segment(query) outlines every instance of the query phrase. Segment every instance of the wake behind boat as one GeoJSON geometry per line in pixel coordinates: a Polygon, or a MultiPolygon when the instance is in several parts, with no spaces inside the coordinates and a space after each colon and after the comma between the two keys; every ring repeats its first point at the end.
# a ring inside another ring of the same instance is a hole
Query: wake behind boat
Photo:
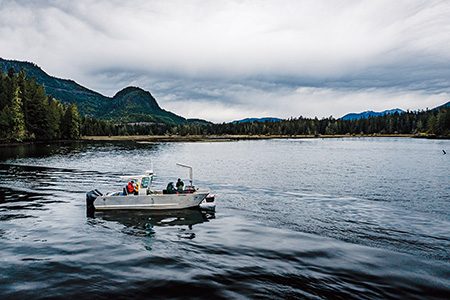
{"type": "Polygon", "coordinates": [[[175,188],[172,182],[168,184],[167,188],[163,190],[156,190],[152,189],[152,183],[154,175],[153,170],[147,171],[143,175],[121,176],[122,179],[128,180],[128,184],[123,191],[103,194],[96,189],[91,191],[86,194],[86,200],[88,212],[96,210],[163,210],[182,209],[195,207],[199,207],[203,201],[209,208],[213,206],[215,207],[214,196],[210,194],[209,190],[196,188],[193,184],[193,171],[191,166],[180,164],[176,165],[189,169],[189,185],[185,186],[181,181],[177,182],[177,188],[175,188]]]}

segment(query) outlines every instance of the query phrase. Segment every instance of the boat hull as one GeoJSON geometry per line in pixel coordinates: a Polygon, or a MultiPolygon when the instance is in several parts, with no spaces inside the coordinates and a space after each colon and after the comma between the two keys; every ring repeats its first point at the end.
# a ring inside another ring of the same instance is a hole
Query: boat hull
{"type": "Polygon", "coordinates": [[[196,193],[164,194],[136,195],[118,196],[113,196],[103,195],[96,198],[94,202],[95,210],[159,210],[178,209],[182,209],[194,207],[198,207],[208,194],[208,192],[197,191],[196,193]]]}

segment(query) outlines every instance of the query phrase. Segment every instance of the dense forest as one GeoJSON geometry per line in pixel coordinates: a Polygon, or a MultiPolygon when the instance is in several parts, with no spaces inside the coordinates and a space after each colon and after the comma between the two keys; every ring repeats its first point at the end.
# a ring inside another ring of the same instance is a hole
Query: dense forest
{"type": "Polygon", "coordinates": [[[364,118],[356,120],[342,120],[331,117],[322,119],[301,117],[271,122],[240,122],[216,124],[201,122],[194,122],[181,125],[148,122],[130,123],[121,123],[117,121],[110,121],[80,115],[75,104],[64,104],[46,93],[44,87],[40,85],[33,79],[27,78],[23,71],[16,72],[11,68],[7,74],[0,73],[0,142],[42,141],[55,140],[72,140],[85,136],[104,135],[108,136],[127,135],[276,135],[290,136],[301,135],[407,134],[422,134],[450,137],[450,110],[449,103],[433,110],[398,113],[375,117],[364,118]]]}
{"type": "Polygon", "coordinates": [[[287,136],[298,135],[318,135],[373,134],[425,134],[439,136],[450,136],[450,110],[447,106],[442,108],[424,111],[399,113],[383,116],[354,120],[339,120],[332,117],[320,119],[316,118],[306,118],[302,117],[273,122],[255,122],[211,124],[189,124],[174,126],[169,126],[162,124],[115,124],[111,122],[89,118],[83,118],[82,135],[162,135],[167,134],[184,135],[283,135],[287,136]]]}
{"type": "Polygon", "coordinates": [[[40,140],[79,139],[81,132],[81,120],[76,104],[65,105],[45,93],[45,88],[41,85],[37,84],[35,80],[27,78],[23,71],[16,73],[11,68],[7,74],[0,73],[0,142],[16,142],[40,140]]]}
{"type": "Polygon", "coordinates": [[[330,135],[361,134],[418,134],[423,133],[431,135],[444,136],[450,136],[450,108],[444,108],[426,111],[398,113],[376,117],[372,117],[355,120],[339,120],[332,117],[320,119],[316,118],[293,118],[276,122],[227,123],[204,126],[186,125],[178,126],[176,133],[181,135],[192,134],[216,135],[226,134],[245,135],[249,134],[256,135],[330,135]]]}

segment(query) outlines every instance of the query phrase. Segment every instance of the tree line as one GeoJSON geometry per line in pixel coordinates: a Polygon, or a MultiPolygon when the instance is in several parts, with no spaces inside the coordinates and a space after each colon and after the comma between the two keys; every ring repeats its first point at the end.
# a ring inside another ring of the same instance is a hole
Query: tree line
{"type": "Polygon", "coordinates": [[[298,135],[327,135],[386,134],[425,134],[441,136],[450,136],[450,109],[446,108],[432,110],[400,113],[355,120],[342,120],[331,117],[323,119],[298,117],[276,122],[225,123],[219,124],[200,124],[196,123],[173,126],[161,124],[116,124],[110,121],[83,118],[82,135],[165,135],[169,134],[182,136],[191,135],[279,135],[287,136],[298,135]]]}
{"type": "Polygon", "coordinates": [[[38,84],[33,78],[27,78],[24,71],[16,73],[12,68],[6,74],[0,71],[0,141],[5,142],[17,142],[42,140],[79,139],[81,132],[81,120],[76,104],[63,104],[49,95],[47,95],[43,86],[38,84]]]}
{"type": "Polygon", "coordinates": [[[162,123],[140,122],[142,123],[119,123],[112,121],[93,118],[93,117],[86,116],[82,118],[82,124],[81,129],[82,135],[87,136],[113,136],[136,135],[157,135],[176,134],[177,128],[176,126],[169,125],[162,123]]]}
{"type": "Polygon", "coordinates": [[[437,110],[397,113],[389,115],[380,116],[354,120],[342,120],[331,117],[323,119],[298,117],[276,122],[227,123],[206,125],[207,126],[191,125],[186,125],[178,126],[177,133],[181,135],[193,134],[210,135],[222,135],[226,134],[235,135],[282,135],[286,136],[295,135],[335,135],[378,134],[418,134],[422,133],[441,136],[450,136],[450,109],[446,108],[442,108],[437,110]]]}

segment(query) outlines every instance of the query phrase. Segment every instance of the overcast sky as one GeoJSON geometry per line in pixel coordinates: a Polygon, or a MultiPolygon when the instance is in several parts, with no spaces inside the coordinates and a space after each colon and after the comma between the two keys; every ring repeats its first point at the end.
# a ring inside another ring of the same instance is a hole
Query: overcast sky
{"type": "Polygon", "coordinates": [[[228,121],[248,117],[334,116],[339,117],[348,112],[397,108],[408,109],[430,108],[450,100],[450,1],[377,0],[363,1],[279,1],[110,1],[93,0],[61,1],[14,1],[0,0],[0,58],[34,61],[48,73],[54,76],[73,79],[84,86],[110,96],[127,85],[135,85],[150,91],[164,108],[186,117],[201,118],[217,122],[228,121]]]}

